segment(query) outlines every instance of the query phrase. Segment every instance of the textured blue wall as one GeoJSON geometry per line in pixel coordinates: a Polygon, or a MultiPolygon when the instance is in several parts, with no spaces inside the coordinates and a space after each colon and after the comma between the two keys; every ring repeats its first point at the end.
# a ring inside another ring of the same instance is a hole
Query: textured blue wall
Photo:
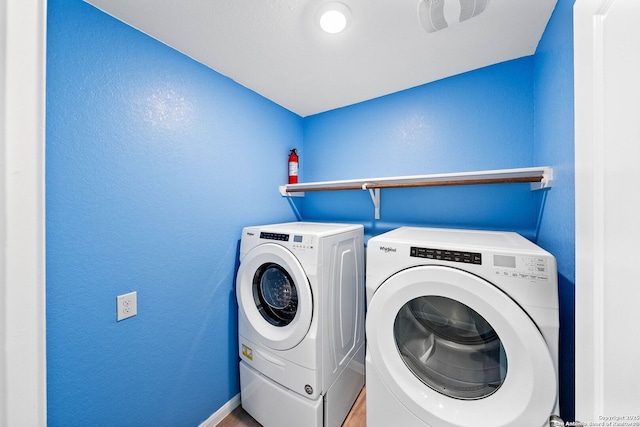
{"type": "Polygon", "coordinates": [[[196,426],[238,393],[236,308],[234,285],[238,240],[244,225],[294,220],[289,204],[277,193],[277,186],[286,181],[286,156],[289,148],[301,145],[303,133],[301,118],[78,0],[48,0],[48,15],[46,192],[47,200],[47,327],[48,417],[49,426],[196,426]],[[138,316],[116,323],[116,295],[138,291],[138,316]]]}
{"type": "Polygon", "coordinates": [[[534,153],[535,163],[553,166],[555,182],[548,194],[540,229],[538,243],[556,256],[558,262],[561,328],[560,344],[561,408],[565,420],[574,420],[574,384],[575,274],[575,191],[574,166],[573,17],[573,0],[559,0],[535,55],[535,146],[534,153]]]}
{"type": "MultiPolygon", "coordinates": [[[[363,103],[305,118],[305,147],[301,154],[301,168],[307,181],[456,172],[537,166],[533,164],[533,57],[527,57],[481,69],[363,103]]],[[[381,221],[373,221],[373,208],[367,191],[353,191],[322,193],[307,193],[301,210],[305,219],[330,220],[343,219],[365,223],[367,234],[374,235],[400,224],[411,224],[444,227],[502,229],[517,231],[529,237],[535,236],[540,198],[527,184],[382,190],[381,221]]]]}

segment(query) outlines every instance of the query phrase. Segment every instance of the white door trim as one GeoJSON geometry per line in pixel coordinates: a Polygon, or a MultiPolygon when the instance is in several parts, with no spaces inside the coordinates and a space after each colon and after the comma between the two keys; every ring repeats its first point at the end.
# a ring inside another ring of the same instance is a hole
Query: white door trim
{"type": "Polygon", "coordinates": [[[0,262],[0,342],[3,350],[0,354],[0,426],[46,426],[45,247],[44,165],[45,117],[46,0],[3,0],[0,4],[0,142],[0,169],[2,174],[0,192],[0,232],[2,251],[0,262]]]}
{"type": "Polygon", "coordinates": [[[607,0],[577,0],[574,6],[575,130],[576,244],[576,417],[594,419],[596,413],[602,414],[602,390],[601,365],[603,347],[602,314],[602,296],[604,277],[601,264],[594,261],[602,258],[604,222],[603,205],[595,202],[603,197],[604,166],[600,160],[603,154],[602,123],[594,118],[602,116],[602,32],[602,10],[612,3],[607,0]],[[593,408],[590,414],[586,415],[584,406],[593,408]],[[591,311],[589,317],[582,313],[591,311]]]}
{"type": "Polygon", "coordinates": [[[623,255],[636,250],[640,234],[637,224],[639,198],[635,178],[640,150],[637,145],[640,138],[637,122],[640,111],[637,100],[640,96],[640,85],[637,81],[637,74],[640,70],[640,32],[636,24],[640,16],[640,4],[635,0],[576,0],[574,7],[575,145],[576,219],[576,274],[575,413],[577,421],[586,422],[600,421],[602,416],[638,416],[637,396],[640,392],[640,374],[630,369],[640,354],[640,343],[629,335],[629,328],[637,326],[637,307],[640,291],[636,285],[636,262],[623,255]]]}

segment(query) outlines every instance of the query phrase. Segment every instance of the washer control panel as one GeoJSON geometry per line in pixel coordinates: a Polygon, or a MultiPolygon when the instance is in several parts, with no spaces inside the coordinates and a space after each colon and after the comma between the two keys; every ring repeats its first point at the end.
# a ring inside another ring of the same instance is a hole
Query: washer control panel
{"type": "Polygon", "coordinates": [[[292,243],[292,249],[297,250],[310,250],[314,249],[315,245],[315,236],[311,235],[293,235],[292,243]]]}
{"type": "Polygon", "coordinates": [[[304,235],[280,233],[264,232],[260,232],[260,238],[262,239],[273,240],[286,242],[290,242],[293,249],[300,250],[314,249],[315,243],[315,236],[311,235],[304,235]]]}
{"type": "Polygon", "coordinates": [[[527,256],[521,256],[501,255],[495,254],[493,257],[493,271],[495,276],[505,276],[519,279],[541,281],[549,281],[549,273],[547,259],[543,257],[527,256]]]}

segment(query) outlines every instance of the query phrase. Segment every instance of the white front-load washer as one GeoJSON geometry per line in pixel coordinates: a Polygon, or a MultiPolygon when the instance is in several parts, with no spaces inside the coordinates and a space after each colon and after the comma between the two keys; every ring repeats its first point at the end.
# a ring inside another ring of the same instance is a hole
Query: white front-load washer
{"type": "Polygon", "coordinates": [[[547,427],[551,415],[558,415],[558,341],[559,327],[556,261],[552,255],[516,233],[407,227],[401,227],[370,239],[367,248],[367,333],[366,375],[367,392],[366,413],[368,427],[396,425],[406,427],[547,427]]]}
{"type": "Polygon", "coordinates": [[[317,427],[341,425],[364,385],[364,311],[365,299],[364,276],[364,238],[362,225],[294,222],[243,228],[240,248],[240,263],[236,280],[236,293],[238,309],[241,397],[242,407],[264,427],[301,426],[317,427]]]}

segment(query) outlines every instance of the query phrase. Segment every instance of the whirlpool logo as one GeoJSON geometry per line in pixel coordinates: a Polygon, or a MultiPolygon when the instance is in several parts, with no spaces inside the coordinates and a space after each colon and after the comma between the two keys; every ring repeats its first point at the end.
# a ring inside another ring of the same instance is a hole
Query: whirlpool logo
{"type": "Polygon", "coordinates": [[[385,253],[394,253],[397,251],[396,248],[388,247],[384,246],[380,246],[379,249],[385,253]]]}

